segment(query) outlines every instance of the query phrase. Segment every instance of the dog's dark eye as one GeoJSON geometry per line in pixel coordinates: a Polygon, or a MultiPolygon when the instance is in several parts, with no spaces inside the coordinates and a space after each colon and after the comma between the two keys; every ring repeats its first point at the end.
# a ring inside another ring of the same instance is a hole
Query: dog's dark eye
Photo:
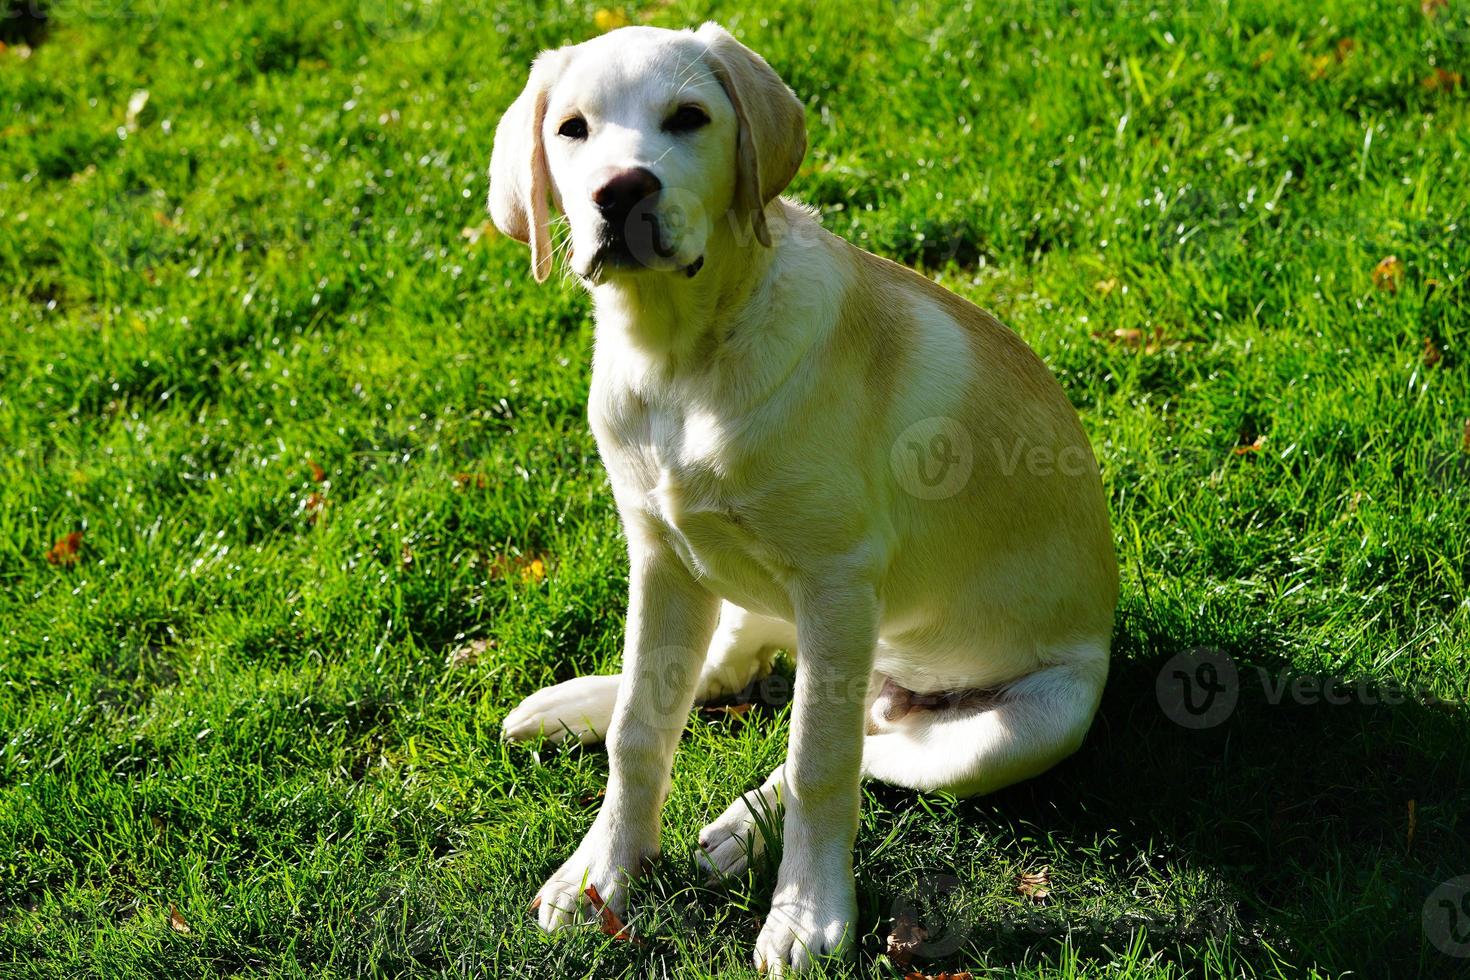
{"type": "Polygon", "coordinates": [[[562,122],[558,130],[559,135],[568,139],[579,140],[585,139],[589,133],[585,119],[578,116],[573,116],[562,122]]]}
{"type": "Polygon", "coordinates": [[[709,123],[710,117],[698,106],[691,104],[681,106],[664,121],[663,128],[666,132],[679,133],[690,132],[698,129],[709,123]]]}

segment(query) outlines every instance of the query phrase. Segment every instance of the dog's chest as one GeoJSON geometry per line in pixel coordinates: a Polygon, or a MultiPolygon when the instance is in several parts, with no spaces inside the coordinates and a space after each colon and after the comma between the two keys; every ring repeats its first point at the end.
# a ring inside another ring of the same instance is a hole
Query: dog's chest
{"type": "Polygon", "coordinates": [[[601,419],[595,421],[603,457],[621,500],[641,510],[667,531],[664,536],[691,570],[728,598],[764,607],[781,601],[776,597],[780,566],[764,539],[759,501],[763,496],[751,472],[749,454],[736,424],[712,411],[677,405],[654,406],[640,398],[628,394],[607,402],[601,419]]]}

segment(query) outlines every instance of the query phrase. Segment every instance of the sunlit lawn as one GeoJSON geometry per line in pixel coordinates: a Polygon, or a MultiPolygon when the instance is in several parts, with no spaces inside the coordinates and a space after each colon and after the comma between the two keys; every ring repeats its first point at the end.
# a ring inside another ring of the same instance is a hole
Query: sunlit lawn
{"type": "Polygon", "coordinates": [[[1398,2],[1100,3],[651,3],[646,8],[473,0],[87,4],[56,2],[48,35],[20,16],[0,24],[0,691],[0,961],[18,977],[742,976],[774,879],[768,864],[729,890],[706,887],[688,859],[698,827],[783,758],[786,712],[772,697],[742,718],[704,712],[690,722],[667,811],[664,861],[635,894],[641,946],[589,932],[543,939],[525,904],[592,819],[607,772],[601,752],[506,747],[498,723],[513,702],[550,681],[617,667],[626,574],[615,514],[585,421],[590,309],[571,282],[532,283],[525,249],[484,229],[485,170],[494,126],[539,48],[584,38],[621,19],[685,27],[716,17],[773,63],[807,103],[812,147],[790,193],[820,208],[833,232],[923,270],[1002,317],[1045,357],[1077,407],[1103,465],[1124,579],[1113,685],[1084,751],[1043,778],[987,799],[958,802],[870,786],[856,855],[863,955],[833,975],[901,977],[880,951],[892,917],[907,911],[931,931],[919,969],[996,976],[1464,976],[1451,939],[1470,925],[1436,887],[1470,870],[1469,328],[1470,6],[1398,2]],[[1169,658],[1206,646],[1235,658],[1239,704],[1212,728],[1176,725],[1155,687],[1169,658]],[[1349,681],[1344,705],[1289,686],[1303,674],[1349,681]],[[1049,898],[1018,894],[1018,876],[1049,868],[1049,898]]]}

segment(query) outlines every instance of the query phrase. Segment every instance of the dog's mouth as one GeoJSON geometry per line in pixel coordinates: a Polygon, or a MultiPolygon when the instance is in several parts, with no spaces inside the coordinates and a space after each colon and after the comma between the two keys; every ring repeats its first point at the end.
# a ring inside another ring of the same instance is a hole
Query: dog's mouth
{"type": "Polygon", "coordinates": [[[651,207],[636,208],[623,220],[605,221],[598,236],[597,243],[584,278],[599,283],[611,273],[651,271],[680,271],[692,279],[704,265],[702,254],[689,263],[677,262],[678,237],[651,207]]]}

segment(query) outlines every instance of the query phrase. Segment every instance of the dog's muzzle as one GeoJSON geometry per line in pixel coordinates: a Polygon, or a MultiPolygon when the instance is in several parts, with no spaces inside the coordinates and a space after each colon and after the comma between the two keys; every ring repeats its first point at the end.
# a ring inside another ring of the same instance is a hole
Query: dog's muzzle
{"type": "MultiPolygon", "coordinates": [[[[678,247],[670,240],[673,229],[666,227],[658,210],[662,195],[662,182],[648,168],[634,167],[608,173],[592,196],[603,223],[592,265],[595,273],[607,268],[634,269],[669,269],[678,247]]],[[[702,256],[694,262],[682,267],[688,276],[696,275],[703,263],[702,256]]]]}

